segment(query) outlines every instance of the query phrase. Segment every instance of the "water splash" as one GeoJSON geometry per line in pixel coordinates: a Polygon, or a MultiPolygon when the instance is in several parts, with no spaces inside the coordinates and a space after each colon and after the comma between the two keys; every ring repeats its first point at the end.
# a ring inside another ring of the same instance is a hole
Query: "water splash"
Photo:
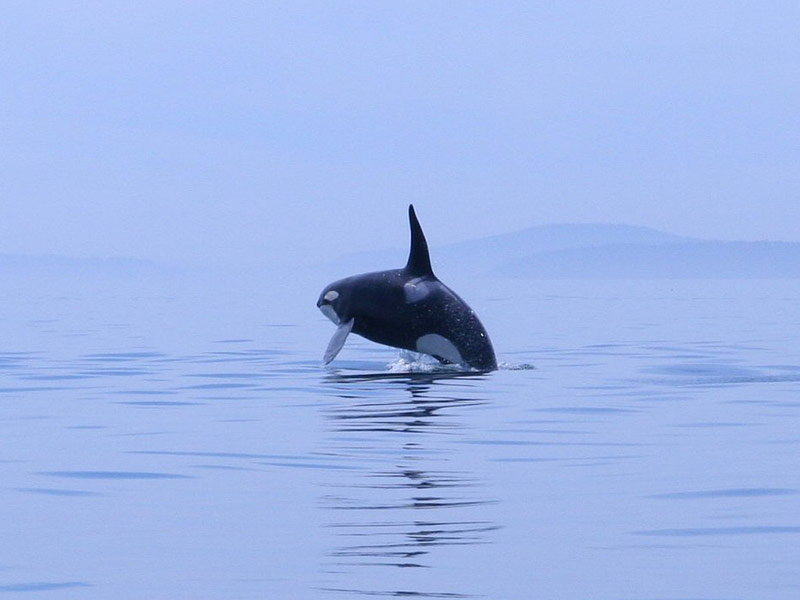
{"type": "Polygon", "coordinates": [[[443,364],[433,357],[428,355],[406,350],[401,350],[398,357],[386,365],[389,372],[394,373],[469,373],[477,371],[469,367],[453,364],[443,364]]]}
{"type": "Polygon", "coordinates": [[[533,364],[527,363],[516,363],[504,361],[498,362],[498,370],[508,370],[512,371],[529,370],[535,370],[536,368],[533,364]]]}
{"type": "MultiPolygon", "coordinates": [[[[433,357],[428,355],[406,350],[400,350],[397,358],[386,365],[390,373],[471,373],[480,371],[466,366],[453,364],[443,364],[433,357]]],[[[535,370],[536,368],[533,364],[502,361],[498,363],[498,370],[518,371],[535,370]]]]}

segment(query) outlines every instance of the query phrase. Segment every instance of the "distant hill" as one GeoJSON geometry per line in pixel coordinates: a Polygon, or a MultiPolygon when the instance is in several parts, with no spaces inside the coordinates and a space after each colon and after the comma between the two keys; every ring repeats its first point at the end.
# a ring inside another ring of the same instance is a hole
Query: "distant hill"
{"type": "Polygon", "coordinates": [[[770,242],[736,242],[702,241],[664,244],[614,244],[585,248],[575,248],[551,252],[534,253],[505,261],[498,265],[496,273],[513,277],[556,278],[715,278],[800,278],[800,243],[770,242]]]}
{"type": "MultiPolygon", "coordinates": [[[[431,248],[434,269],[442,273],[470,274],[539,278],[800,278],[800,243],[784,242],[727,242],[683,237],[644,227],[606,224],[565,224],[533,227],[516,232],[431,248]]],[[[329,265],[343,275],[366,271],[399,267],[405,264],[407,249],[397,249],[347,255],[329,265]]]]}

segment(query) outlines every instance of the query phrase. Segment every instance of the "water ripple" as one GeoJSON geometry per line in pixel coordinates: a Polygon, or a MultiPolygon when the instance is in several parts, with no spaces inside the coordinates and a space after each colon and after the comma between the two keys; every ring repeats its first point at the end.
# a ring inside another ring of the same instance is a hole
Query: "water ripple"
{"type": "Polygon", "coordinates": [[[35,582],[0,585],[0,593],[28,592],[49,591],[59,590],[71,588],[87,587],[91,587],[91,584],[84,582],[68,581],[70,582],[35,582]]]}
{"type": "MultiPolygon", "coordinates": [[[[486,517],[485,511],[494,501],[481,495],[485,483],[468,470],[459,470],[448,464],[448,458],[454,458],[450,438],[463,435],[459,413],[485,405],[487,400],[470,393],[484,376],[457,372],[418,373],[329,373],[322,380],[324,392],[337,401],[321,409],[332,427],[328,444],[322,452],[353,460],[362,468],[327,485],[322,501],[333,517],[326,527],[335,531],[341,542],[328,552],[330,562],[325,572],[332,574],[391,566],[405,570],[431,569],[446,549],[492,543],[489,535],[499,527],[486,517]],[[438,520],[423,519],[419,516],[430,511],[443,515],[438,520]],[[335,514],[348,515],[354,513],[364,515],[356,520],[337,518],[335,514]],[[377,468],[368,466],[374,461],[381,465],[377,468]]],[[[415,588],[380,590],[331,585],[324,589],[355,595],[397,597],[464,598],[472,596],[454,591],[434,594],[415,588]]]]}
{"type": "Polygon", "coordinates": [[[184,479],[192,477],[185,475],[168,473],[146,472],[118,471],[49,471],[45,472],[39,472],[36,474],[55,477],[86,479],[130,480],[163,479],[184,479]]]}
{"type": "Polygon", "coordinates": [[[779,488],[736,488],[730,489],[666,493],[647,496],[650,498],[659,499],[690,499],[713,498],[726,498],[730,497],[737,498],[793,495],[799,492],[795,489],[779,488]]]}
{"type": "Polygon", "coordinates": [[[741,527],[697,528],[679,528],[646,530],[630,532],[634,535],[649,536],[684,537],[727,536],[758,535],[783,534],[800,534],[800,526],[743,526],[741,527]]]}

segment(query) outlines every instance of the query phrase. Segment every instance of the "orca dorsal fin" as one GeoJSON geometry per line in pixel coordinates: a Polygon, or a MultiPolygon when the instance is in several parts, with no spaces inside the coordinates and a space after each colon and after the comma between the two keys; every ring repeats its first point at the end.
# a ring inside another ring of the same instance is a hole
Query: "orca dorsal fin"
{"type": "Polygon", "coordinates": [[[432,270],[427,242],[422,229],[417,218],[413,205],[409,205],[408,211],[411,234],[410,249],[408,261],[405,267],[406,272],[412,275],[419,277],[428,276],[435,277],[432,270]]]}

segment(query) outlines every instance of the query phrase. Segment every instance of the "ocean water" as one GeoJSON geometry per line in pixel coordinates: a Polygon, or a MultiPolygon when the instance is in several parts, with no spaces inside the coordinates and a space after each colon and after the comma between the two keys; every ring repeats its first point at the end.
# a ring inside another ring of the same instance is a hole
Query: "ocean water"
{"type": "Polygon", "coordinates": [[[15,280],[0,288],[0,596],[25,598],[208,599],[411,597],[430,598],[679,600],[800,598],[800,286],[797,281],[461,281],[452,285],[477,310],[493,339],[503,369],[491,374],[442,372],[355,337],[328,369],[319,361],[334,327],[314,307],[317,293],[332,277],[212,277],[182,276],[15,280]]]}

